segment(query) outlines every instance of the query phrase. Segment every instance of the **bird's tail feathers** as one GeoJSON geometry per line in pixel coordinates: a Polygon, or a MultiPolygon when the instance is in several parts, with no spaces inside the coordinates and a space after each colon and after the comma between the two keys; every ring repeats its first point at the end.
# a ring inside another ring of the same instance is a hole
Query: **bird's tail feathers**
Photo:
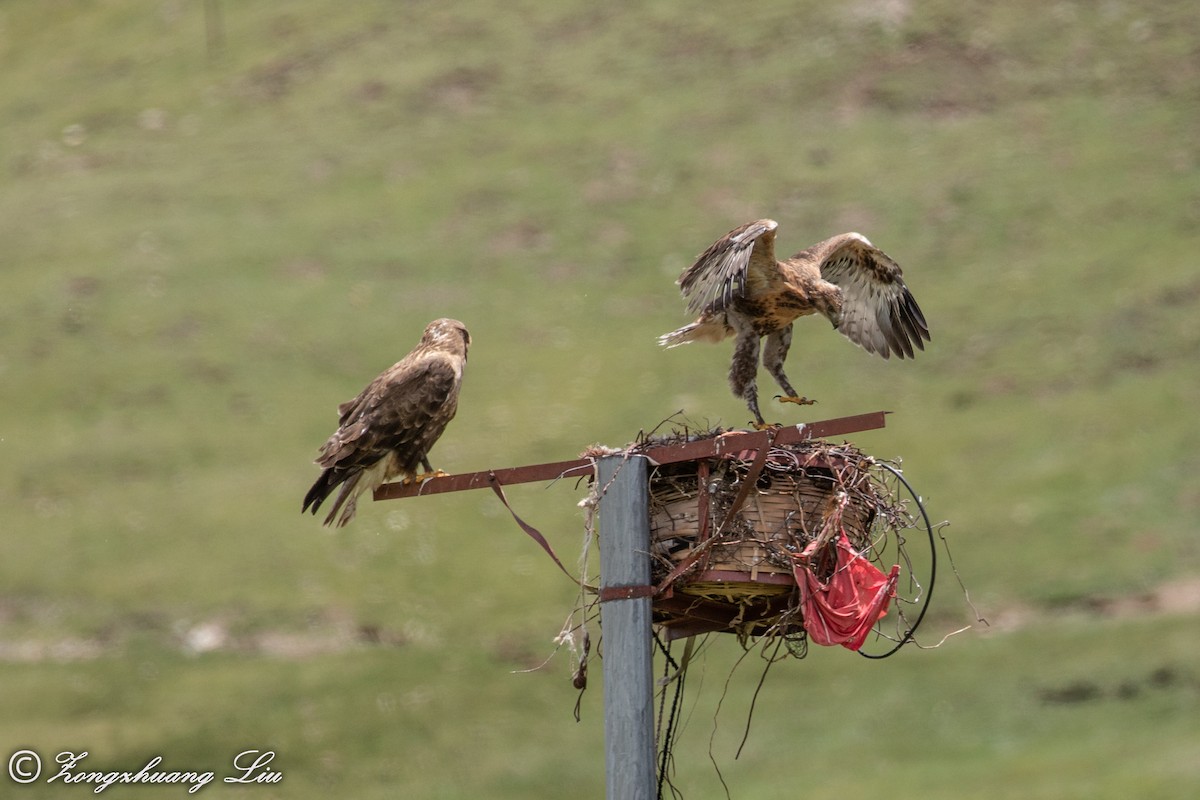
{"type": "Polygon", "coordinates": [[[729,335],[729,330],[723,322],[714,318],[702,318],[696,321],[676,330],[658,337],[658,344],[665,347],[670,348],[697,341],[719,342],[729,335]]]}
{"type": "Polygon", "coordinates": [[[353,518],[356,510],[356,497],[362,490],[355,491],[362,476],[361,469],[348,475],[344,470],[339,474],[334,468],[325,469],[305,496],[302,513],[310,511],[315,515],[318,509],[340,483],[341,489],[332,507],[323,524],[330,525],[341,509],[345,507],[338,523],[339,527],[343,526],[353,518]]]}
{"type": "Polygon", "coordinates": [[[346,479],[329,513],[323,521],[323,525],[328,526],[332,523],[340,510],[343,512],[337,522],[337,527],[343,527],[355,517],[358,496],[369,487],[365,486],[359,488],[359,484],[363,475],[361,470],[346,479]]]}
{"type": "Polygon", "coordinates": [[[335,475],[332,467],[323,471],[305,495],[302,510],[302,514],[311,510],[314,515],[319,507],[340,481],[335,475]]]}

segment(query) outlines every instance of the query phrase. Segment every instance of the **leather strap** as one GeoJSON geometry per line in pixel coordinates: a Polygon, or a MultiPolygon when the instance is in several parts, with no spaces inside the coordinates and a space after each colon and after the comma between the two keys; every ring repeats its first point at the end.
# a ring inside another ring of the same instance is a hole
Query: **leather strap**
{"type": "Polygon", "coordinates": [[[504,494],[502,485],[494,472],[488,472],[488,479],[489,485],[521,529],[535,541],[553,560],[562,572],[575,583],[580,584],[579,579],[575,578],[565,567],[541,532],[521,519],[511,507],[504,494]]]}

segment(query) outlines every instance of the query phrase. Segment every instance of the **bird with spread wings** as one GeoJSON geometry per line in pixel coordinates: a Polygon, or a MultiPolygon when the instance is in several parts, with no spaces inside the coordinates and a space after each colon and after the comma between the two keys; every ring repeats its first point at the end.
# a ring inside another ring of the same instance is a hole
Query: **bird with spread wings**
{"type": "Polygon", "coordinates": [[[785,393],[779,401],[803,404],[814,402],[797,394],[782,369],[792,340],[793,321],[799,317],[819,313],[826,317],[840,333],[870,352],[882,356],[914,357],[914,348],[922,350],[930,335],[924,315],[902,279],[900,265],[858,233],[843,233],[816,244],[780,262],[774,252],[777,223],[767,218],[741,225],[711,245],[677,280],[690,312],[700,314],[694,322],[658,338],[661,345],[673,347],[695,341],[718,342],[729,336],[736,337],[729,379],[734,394],[746,402],[758,428],[766,427],[758,405],[756,381],[761,339],[761,362],[785,393]]]}
{"type": "Polygon", "coordinates": [[[320,449],[316,463],[324,470],[305,496],[302,510],[314,513],[335,488],[342,487],[324,523],[329,526],[341,510],[338,526],[344,526],[355,516],[357,497],[397,477],[408,483],[443,473],[433,471],[427,454],[455,414],[471,337],[465,326],[457,320],[442,318],[428,324],[418,345],[405,357],[374,379],[357,397],[339,406],[340,426],[320,449]],[[426,471],[418,475],[418,465],[426,471]]]}

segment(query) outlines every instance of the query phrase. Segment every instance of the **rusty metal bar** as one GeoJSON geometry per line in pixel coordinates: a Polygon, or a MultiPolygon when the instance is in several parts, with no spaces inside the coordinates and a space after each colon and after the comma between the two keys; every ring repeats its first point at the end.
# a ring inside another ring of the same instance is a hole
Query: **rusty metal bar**
{"type": "Polygon", "coordinates": [[[374,500],[393,499],[483,488],[489,488],[495,480],[504,486],[523,483],[552,480],[564,477],[579,477],[592,473],[593,465],[591,459],[576,459],[574,460],[500,469],[430,478],[420,484],[404,484],[397,482],[381,485],[374,493],[374,500]]]}
{"type": "MultiPolygon", "coordinates": [[[[658,465],[707,458],[719,457],[725,454],[758,449],[767,445],[771,430],[757,431],[732,431],[713,438],[680,444],[666,445],[646,451],[645,455],[658,465]]],[[[774,444],[779,445],[885,427],[886,411],[871,413],[779,428],[774,431],[774,444]]]]}
{"type": "MultiPolygon", "coordinates": [[[[430,478],[419,484],[388,483],[376,489],[373,496],[375,500],[395,499],[490,487],[495,481],[504,486],[569,477],[583,477],[594,470],[593,459],[582,458],[571,460],[430,478]]],[[[725,454],[758,449],[767,444],[769,431],[731,431],[713,438],[652,448],[643,453],[652,463],[663,464],[717,457],[725,454]]],[[[784,427],[774,430],[774,443],[778,445],[857,432],[885,428],[887,411],[869,413],[784,427]]]]}

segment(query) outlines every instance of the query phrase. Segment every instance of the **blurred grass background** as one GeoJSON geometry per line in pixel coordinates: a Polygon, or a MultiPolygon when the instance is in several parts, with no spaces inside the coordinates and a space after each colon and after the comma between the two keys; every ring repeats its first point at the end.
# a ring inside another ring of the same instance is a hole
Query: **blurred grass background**
{"type": "MultiPolygon", "coordinates": [[[[816,322],[800,323],[788,371],[817,408],[777,412],[828,417],[889,408],[889,428],[853,438],[872,455],[897,458],[946,531],[973,599],[993,625],[875,664],[838,649],[772,668],[743,757],[733,760],[760,665],[735,670],[720,716],[714,711],[739,651],[732,640],[713,640],[692,689],[675,782],[693,799],[724,797],[709,750],[735,797],[1118,798],[1184,798],[1200,794],[1200,479],[1200,269],[1200,21],[1190,3],[763,2],[743,7],[689,4],[290,2],[9,2],[0,8],[0,748],[88,749],[91,768],[137,769],[154,753],[176,768],[222,769],[242,748],[276,749],[285,780],[274,787],[208,788],[226,797],[522,797],[602,794],[602,697],[595,674],[577,725],[566,657],[535,673],[574,600],[571,588],[485,492],[364,506],[350,528],[331,533],[297,512],[337,405],[410,348],[432,317],[463,319],[475,338],[458,418],[433,453],[435,465],[454,472],[570,458],[594,441],[619,446],[680,409],[696,421],[742,427],[748,414],[725,386],[728,346],[660,351],[653,338],[687,320],[672,281],[699,251],[738,223],[767,215],[779,221],[781,253],[857,229],[900,261],[933,329],[933,345],[913,363],[873,360],[816,322]]],[[[512,503],[569,558],[580,546],[580,490],[514,486],[512,503]]],[[[928,641],[973,619],[950,579],[942,580],[928,641]]],[[[68,790],[35,784],[23,796],[64,797],[68,790]]],[[[138,796],[177,796],[182,789],[140,787],[138,796]]]]}

